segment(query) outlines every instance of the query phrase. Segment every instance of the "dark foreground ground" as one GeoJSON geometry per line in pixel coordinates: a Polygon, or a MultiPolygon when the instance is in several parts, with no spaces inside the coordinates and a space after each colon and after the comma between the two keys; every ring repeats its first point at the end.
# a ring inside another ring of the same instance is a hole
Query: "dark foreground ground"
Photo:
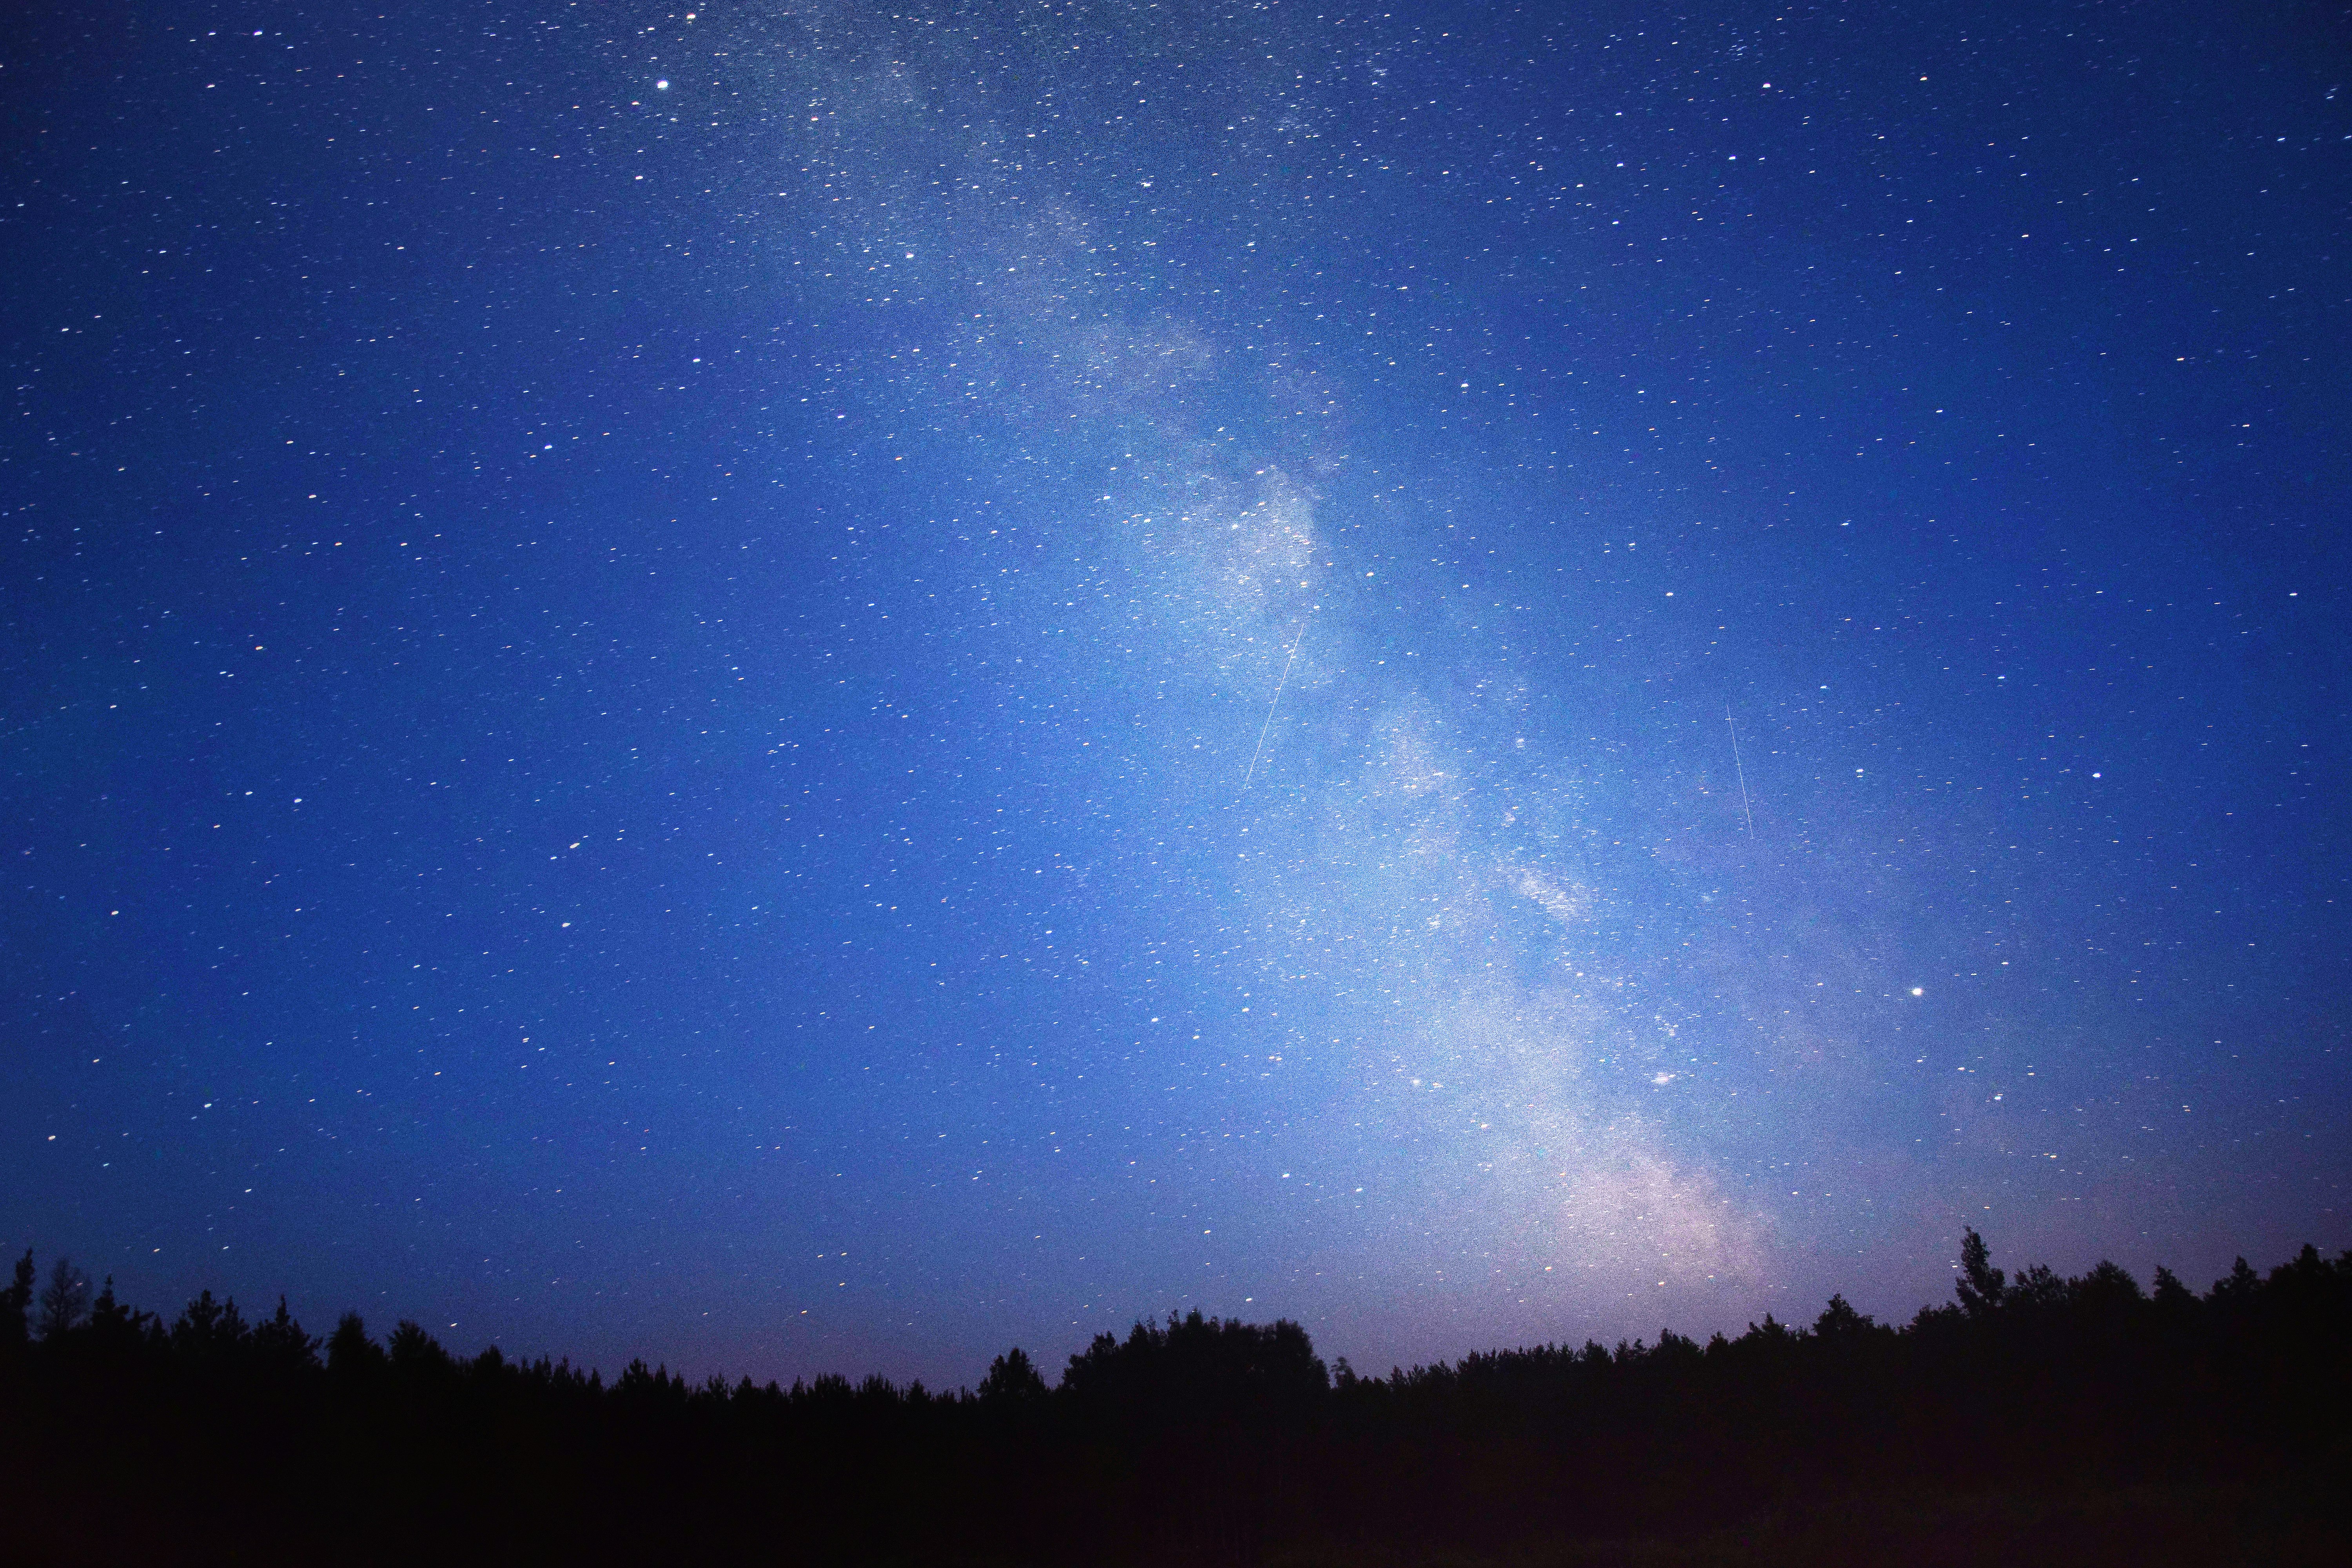
{"type": "MultiPolygon", "coordinates": [[[[1294,1542],[1257,1554],[1202,1542],[1171,1542],[1086,1560],[1108,1564],[1255,1563],[1269,1568],[1830,1568],[1844,1565],[1969,1568],[1980,1564],[2127,1564],[2137,1568],[2339,1568],[2352,1561],[2352,1528],[2340,1500],[2352,1492],[2352,1477],[2341,1475],[2291,1491],[2275,1485],[2137,1489],[2078,1493],[1831,1495],[1782,1505],[1742,1524],[1625,1536],[1526,1542],[1485,1549],[1427,1542],[1294,1542]]],[[[457,1562],[558,1563],[794,1563],[813,1560],[789,1531],[778,1541],[715,1542],[700,1531],[618,1531],[610,1538],[531,1543],[472,1528],[417,1534],[394,1524],[374,1540],[288,1527],[288,1519],[248,1516],[232,1525],[216,1518],[125,1518],[136,1501],[32,1492],[13,1483],[6,1489],[16,1524],[0,1562],[62,1564],[457,1562]]],[[[972,1544],[865,1558],[853,1549],[815,1560],[986,1564],[1068,1561],[1058,1552],[1032,1559],[972,1544]]]]}
{"type": "MultiPolygon", "coordinates": [[[[1374,1544],[1293,1551],[1271,1561],[1274,1568],[1819,1568],[1842,1564],[1962,1568],[1981,1564],[2129,1564],[2143,1568],[2337,1568],[2352,1560],[2352,1526],[2339,1503],[2316,1491],[2236,1486],[2175,1489],[2147,1488],[2075,1494],[1994,1494],[1832,1495],[1780,1507],[1740,1526],[1633,1538],[1552,1542],[1486,1555],[1446,1551],[1399,1552],[1374,1544]]],[[[2352,1491],[2352,1477],[2337,1475],[2327,1485],[2334,1499],[2352,1491]]]]}

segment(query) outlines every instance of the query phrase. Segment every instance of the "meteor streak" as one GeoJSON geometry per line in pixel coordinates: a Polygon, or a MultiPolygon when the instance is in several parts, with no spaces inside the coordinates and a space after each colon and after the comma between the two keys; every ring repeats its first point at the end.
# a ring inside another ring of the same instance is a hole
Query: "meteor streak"
{"type": "Polygon", "coordinates": [[[1748,837],[1753,837],[1753,824],[1744,776],[1744,766],[1741,763],[1737,739],[1737,731],[1730,706],[1727,703],[1727,725],[1730,729],[1732,746],[1742,800],[1743,816],[1748,837]]]}
{"type": "Polygon", "coordinates": [[[1236,799],[1246,793],[1256,764],[1262,755],[1265,739],[1293,665],[1312,613],[1311,609],[1307,616],[1303,618],[1272,700],[1245,776],[1242,789],[1236,799]]]}

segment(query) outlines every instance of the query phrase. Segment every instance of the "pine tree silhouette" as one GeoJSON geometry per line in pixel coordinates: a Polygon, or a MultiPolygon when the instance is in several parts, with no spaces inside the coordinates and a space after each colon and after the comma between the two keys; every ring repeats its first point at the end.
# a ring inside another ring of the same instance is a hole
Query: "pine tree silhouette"
{"type": "Polygon", "coordinates": [[[89,1280],[67,1258],[61,1254],[53,1263],[48,1282],[40,1292],[38,1330],[41,1340],[61,1339],[79,1325],[88,1311],[89,1280]]]}
{"type": "Polygon", "coordinates": [[[1982,1318],[1999,1308],[2004,1299],[2006,1280],[2003,1272],[1990,1266],[1989,1250],[1981,1236],[1972,1227],[1965,1228],[1961,1254],[1961,1277],[1955,1286],[1959,1303],[1971,1318],[1982,1318]]]}
{"type": "Polygon", "coordinates": [[[27,1310],[32,1302],[36,1275],[33,1251],[29,1247],[15,1267],[13,1285],[0,1290],[0,1353],[23,1345],[27,1338],[27,1310]]]}

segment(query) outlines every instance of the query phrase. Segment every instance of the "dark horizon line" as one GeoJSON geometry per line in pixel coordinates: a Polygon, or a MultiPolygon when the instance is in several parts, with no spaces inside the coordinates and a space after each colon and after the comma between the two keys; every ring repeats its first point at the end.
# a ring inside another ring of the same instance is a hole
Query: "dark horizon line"
{"type": "MultiPolygon", "coordinates": [[[[37,1306],[46,1312],[58,1291],[78,1291],[83,1299],[66,1329],[67,1333],[89,1327],[97,1310],[112,1310],[128,1327],[167,1338],[194,1319],[232,1323],[248,1333],[266,1323],[305,1341],[312,1356],[351,1329],[372,1349],[381,1349],[397,1336],[414,1334],[436,1353],[462,1365],[488,1358],[524,1368],[547,1368],[604,1387],[600,1367],[543,1350],[534,1358],[510,1354],[493,1339],[473,1356],[459,1356],[413,1319],[400,1318],[383,1342],[366,1337],[364,1317],[354,1308],[339,1314],[335,1333],[311,1337],[291,1315],[281,1289],[275,1317],[247,1325],[232,1294],[215,1299],[209,1287],[201,1288],[168,1325],[161,1310],[129,1308],[115,1300],[110,1272],[92,1298],[89,1280],[63,1252],[52,1258],[49,1283],[37,1291],[36,1247],[29,1244],[15,1267],[15,1285],[0,1288],[0,1337],[22,1336],[20,1342],[46,1342],[55,1332],[35,1332],[37,1306]]],[[[1833,1291],[1811,1326],[1782,1324],[1769,1310],[1741,1335],[1785,1333],[1801,1338],[1816,1336],[1826,1321],[1901,1335],[1942,1314],[1975,1315],[2012,1303],[2038,1286],[2067,1286],[2102,1278],[2116,1279],[2144,1299],[2159,1299],[2170,1289],[2202,1304],[2307,1259],[2328,1260],[2314,1243],[2305,1242],[2287,1261],[2257,1272],[2240,1253],[2231,1268],[2200,1294],[2187,1287],[2166,1265],[2156,1265],[2146,1294],[2130,1271],[2105,1258],[2075,1279],[2058,1275],[2045,1265],[2032,1265],[2010,1281],[2003,1271],[1990,1267],[1989,1249],[1974,1226],[1964,1226],[1954,1301],[1922,1303],[1907,1320],[1883,1321],[1852,1308],[1842,1291],[1833,1291]]],[[[1587,1335],[1580,1346],[1569,1338],[1466,1351],[1460,1358],[1393,1365],[1386,1376],[1358,1374],[1342,1354],[1329,1363],[1332,1384],[1414,1380],[1426,1374],[1454,1373],[1482,1358],[1592,1351],[1641,1354],[1673,1344],[1698,1345],[1702,1342],[1661,1324],[1655,1347],[1641,1338],[1619,1337],[1612,1348],[1587,1335]]],[[[895,1394],[935,1400],[980,1399],[972,1384],[933,1392],[918,1376],[899,1384],[879,1372],[855,1378],[840,1371],[797,1375],[788,1390],[775,1377],[755,1384],[748,1373],[732,1381],[713,1371],[698,1385],[790,1393],[838,1382],[862,1389],[885,1384],[895,1394]]],[[[1305,1326],[1281,1317],[1261,1325],[1237,1316],[1218,1318],[1195,1308],[1171,1308],[1162,1319],[1145,1314],[1130,1324],[1128,1338],[1183,1325],[1255,1330],[1290,1327],[1307,1336],[1305,1326]]],[[[633,1356],[614,1381],[632,1373],[669,1378],[666,1362],[649,1370],[641,1356],[633,1356]]],[[[1013,1357],[1024,1367],[1033,1363],[1016,1344],[996,1357],[991,1373],[1013,1357]]],[[[1106,1329],[1091,1336],[1089,1351],[1121,1339],[1106,1329]]],[[[1718,1329],[1704,1344],[1737,1342],[1718,1329]]],[[[1062,1380],[1046,1390],[1056,1393],[1069,1384],[1066,1366],[1062,1380]]],[[[2336,1260],[2352,1267],[2352,1248],[2345,1248],[2336,1260]]],[[[1081,1349],[1068,1358],[1076,1364],[1088,1352],[1081,1349]]]]}

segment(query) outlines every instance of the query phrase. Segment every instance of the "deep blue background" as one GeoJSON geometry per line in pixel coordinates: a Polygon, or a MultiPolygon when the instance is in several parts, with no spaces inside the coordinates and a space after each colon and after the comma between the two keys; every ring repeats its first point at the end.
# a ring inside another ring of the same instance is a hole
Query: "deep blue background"
{"type": "Polygon", "coordinates": [[[148,1305],[210,1289],[427,1323],[453,1343],[771,1374],[872,1369],[961,1384],[1016,1340],[1052,1365],[1093,1332],[1176,1306],[1300,1321],[1362,1367],[1530,1341],[1809,1318],[1831,1289],[1896,1316],[1945,1291],[1963,1224],[2011,1262],[2171,1264],[2193,1280],[2348,1230],[2344,698],[2348,26],[2344,8],[1475,5],[1365,12],[1186,4],[627,8],[116,6],[33,18],[6,49],[1,691],[10,871],[0,900],[0,1241],[71,1255],[148,1305]]]}

